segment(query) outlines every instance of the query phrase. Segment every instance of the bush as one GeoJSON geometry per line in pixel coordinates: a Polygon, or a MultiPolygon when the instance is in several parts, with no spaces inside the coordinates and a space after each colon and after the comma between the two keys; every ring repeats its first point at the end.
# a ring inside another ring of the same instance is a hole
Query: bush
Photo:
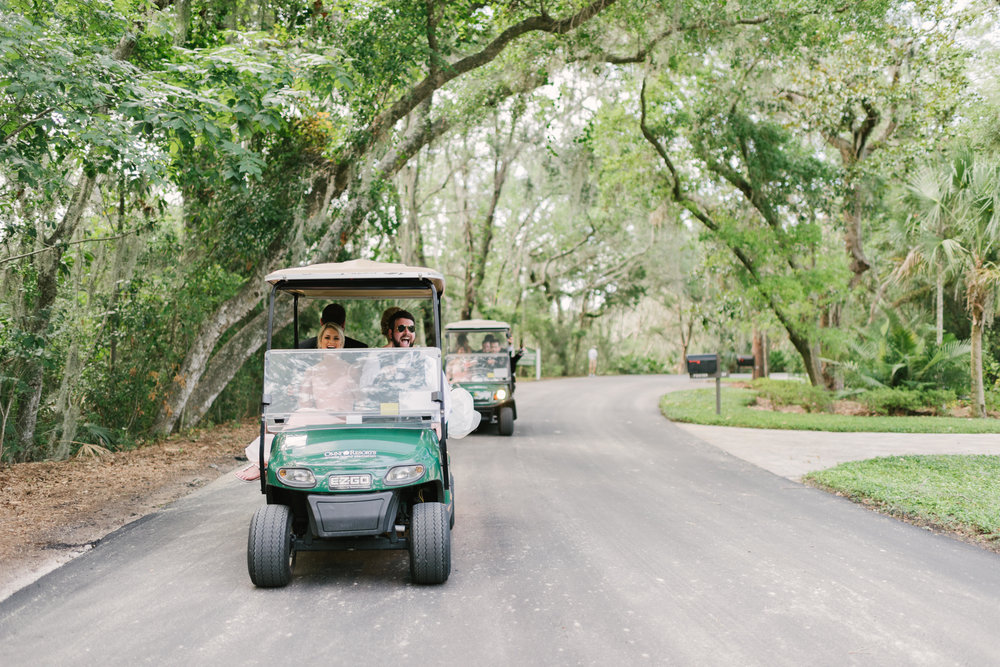
{"type": "Polygon", "coordinates": [[[768,367],[770,372],[787,372],[789,365],[788,355],[781,350],[774,350],[769,353],[768,360],[768,367]]]}
{"type": "Polygon", "coordinates": [[[950,333],[945,333],[942,345],[936,345],[934,328],[925,324],[905,321],[894,311],[886,310],[884,320],[856,332],[856,340],[848,341],[844,359],[835,363],[841,368],[849,385],[873,388],[902,388],[921,391],[941,387],[958,389],[968,382],[970,345],[968,341],[959,341],[950,333]]]}
{"type": "Polygon", "coordinates": [[[794,352],[788,352],[778,349],[768,352],[768,368],[769,372],[785,372],[794,374],[805,373],[804,364],[800,355],[794,352]]]}
{"type": "Polygon", "coordinates": [[[1000,412],[1000,388],[996,388],[985,391],[985,395],[987,411],[990,412],[1000,412]]]}
{"type": "Polygon", "coordinates": [[[650,357],[641,357],[637,355],[624,355],[615,359],[614,364],[616,372],[622,374],[663,374],[669,372],[667,365],[658,359],[650,357]]]}
{"type": "Polygon", "coordinates": [[[774,406],[785,406],[796,405],[800,406],[810,413],[827,411],[831,404],[831,397],[827,391],[804,382],[788,380],[775,380],[767,378],[760,378],[752,382],[751,386],[757,398],[764,398],[770,401],[774,406]]]}
{"type": "Polygon", "coordinates": [[[877,415],[891,415],[895,416],[914,415],[946,415],[948,404],[957,400],[954,391],[937,389],[910,389],[882,387],[870,390],[860,395],[857,400],[865,405],[870,412],[877,415]]]}

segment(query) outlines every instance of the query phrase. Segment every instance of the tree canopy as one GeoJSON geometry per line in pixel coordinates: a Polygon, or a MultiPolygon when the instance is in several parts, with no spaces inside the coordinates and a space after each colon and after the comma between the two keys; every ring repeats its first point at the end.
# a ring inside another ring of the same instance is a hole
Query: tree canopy
{"type": "Polygon", "coordinates": [[[464,2],[253,0],[0,1],[0,448],[2,461],[69,456],[83,444],[117,447],[210,419],[238,418],[253,410],[264,330],[263,275],[280,266],[368,256],[434,265],[449,277],[447,317],[497,317],[513,322],[520,340],[542,349],[547,373],[582,373],[586,348],[597,344],[619,372],[675,369],[694,345],[742,353],[762,333],[818,386],[842,387],[841,360],[871,335],[870,320],[887,307],[937,321],[938,337],[973,338],[967,378],[983,410],[1000,373],[1000,348],[992,325],[997,224],[985,176],[933,193],[919,186],[960,150],[975,157],[972,172],[988,174],[997,154],[993,27],[998,9],[992,4],[863,0],[834,6],[819,0],[464,2]],[[963,248],[947,271],[909,271],[922,256],[932,265],[945,256],[933,249],[963,248]],[[956,222],[943,228],[934,210],[948,210],[956,222]]]}

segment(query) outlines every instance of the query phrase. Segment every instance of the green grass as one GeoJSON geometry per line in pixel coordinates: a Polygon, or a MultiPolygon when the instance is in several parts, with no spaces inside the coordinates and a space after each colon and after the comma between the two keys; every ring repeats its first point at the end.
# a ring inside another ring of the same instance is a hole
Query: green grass
{"type": "Polygon", "coordinates": [[[771,429],[812,430],[839,432],[957,433],[1000,433],[1000,420],[921,416],[887,417],[841,415],[825,413],[790,413],[751,409],[747,405],[753,400],[754,392],[748,389],[722,386],[721,395],[721,415],[716,414],[715,388],[671,392],[661,397],[660,410],[670,420],[689,423],[771,429]]]}
{"type": "Polygon", "coordinates": [[[839,494],[888,514],[923,525],[929,525],[985,540],[996,548],[1000,543],[1000,456],[973,455],[921,456],[912,455],[885,457],[841,464],[831,469],[810,473],[803,478],[806,482],[839,494]]]}

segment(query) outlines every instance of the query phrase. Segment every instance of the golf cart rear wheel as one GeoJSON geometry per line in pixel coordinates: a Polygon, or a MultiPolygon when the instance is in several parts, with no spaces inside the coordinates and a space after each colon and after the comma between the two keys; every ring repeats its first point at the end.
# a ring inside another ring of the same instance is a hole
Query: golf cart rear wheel
{"type": "Polygon", "coordinates": [[[451,566],[451,535],[448,510],[446,504],[435,502],[426,502],[413,505],[410,530],[409,553],[411,578],[414,583],[423,584],[443,584],[449,577],[451,566]]]}
{"type": "Polygon", "coordinates": [[[513,434],[514,428],[514,418],[513,409],[510,407],[502,407],[499,412],[498,431],[500,435],[508,436],[513,434]]]}
{"type": "Polygon", "coordinates": [[[253,583],[259,587],[283,587],[291,581],[293,552],[291,547],[292,541],[292,512],[287,505],[267,505],[257,510],[252,519],[249,532],[247,558],[249,575],[253,583]]]}

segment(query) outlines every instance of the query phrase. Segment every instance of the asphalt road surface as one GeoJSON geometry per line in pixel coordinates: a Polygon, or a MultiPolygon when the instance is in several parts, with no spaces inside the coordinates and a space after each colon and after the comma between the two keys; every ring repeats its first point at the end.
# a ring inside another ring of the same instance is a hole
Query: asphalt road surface
{"type": "Polygon", "coordinates": [[[695,665],[983,665],[1000,663],[1000,563],[994,554],[879,515],[751,465],[689,435],[659,416],[656,399],[680,378],[643,376],[582,378],[520,384],[517,393],[519,417],[512,438],[481,432],[451,444],[457,510],[451,579],[441,587],[410,584],[406,552],[300,553],[292,583],[285,589],[255,590],[245,570],[249,518],[263,501],[258,488],[227,476],[160,512],[127,527],[0,604],[0,663],[15,665],[258,664],[695,665]]]}

